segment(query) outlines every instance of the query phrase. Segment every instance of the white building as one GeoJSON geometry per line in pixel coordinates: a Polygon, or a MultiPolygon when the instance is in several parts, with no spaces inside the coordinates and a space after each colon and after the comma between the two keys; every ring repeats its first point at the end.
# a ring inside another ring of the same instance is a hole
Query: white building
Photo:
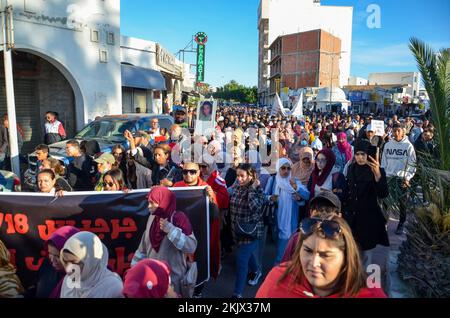
{"type": "Polygon", "coordinates": [[[268,99],[268,78],[270,73],[268,64],[270,60],[269,46],[278,36],[295,33],[308,31],[316,29],[322,29],[341,39],[342,43],[342,54],[339,62],[340,66],[340,87],[347,85],[350,76],[352,41],[353,7],[335,6],[324,6],[320,4],[320,0],[261,0],[258,10],[259,52],[258,90],[260,103],[264,105],[268,99]]]}
{"type": "Polygon", "coordinates": [[[350,76],[348,83],[348,85],[355,86],[363,86],[368,85],[368,80],[360,77],[354,76],[350,76]]]}
{"type": "Polygon", "coordinates": [[[408,97],[415,98],[419,96],[420,89],[421,77],[419,72],[392,72],[388,73],[373,73],[369,74],[369,85],[409,85],[406,89],[406,94],[408,97]]]}
{"type": "MultiPolygon", "coordinates": [[[[8,4],[13,6],[15,49],[13,53],[13,70],[16,98],[16,113],[18,123],[25,132],[23,152],[27,152],[43,141],[44,123],[44,112],[51,110],[59,113],[59,118],[65,125],[68,136],[72,136],[86,124],[98,116],[120,114],[124,112],[135,112],[138,107],[141,112],[160,112],[162,108],[162,100],[166,96],[172,101],[181,100],[183,91],[190,92],[194,89],[193,76],[189,71],[190,65],[184,65],[158,43],[120,36],[120,0],[9,0],[8,4]]],[[[6,113],[4,74],[3,70],[0,74],[0,114],[6,113]]],[[[3,54],[0,54],[0,64],[3,69],[3,54]]]]}
{"type": "Polygon", "coordinates": [[[315,102],[316,102],[316,110],[322,112],[338,112],[342,111],[344,112],[348,112],[348,107],[350,106],[351,102],[347,100],[345,92],[341,89],[334,86],[332,90],[328,87],[324,87],[326,88],[321,88],[318,92],[315,102]]]}

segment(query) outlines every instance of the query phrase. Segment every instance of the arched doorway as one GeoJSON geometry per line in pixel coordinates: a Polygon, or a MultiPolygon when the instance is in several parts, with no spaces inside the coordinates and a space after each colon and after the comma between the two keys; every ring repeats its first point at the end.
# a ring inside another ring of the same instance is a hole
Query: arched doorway
{"type": "MultiPolygon", "coordinates": [[[[40,55],[24,50],[15,50],[13,53],[13,70],[16,110],[17,121],[24,133],[24,143],[21,153],[26,154],[32,152],[37,144],[43,143],[44,137],[44,116],[47,111],[56,111],[59,115],[59,119],[64,125],[68,137],[74,136],[76,129],[76,110],[75,93],[71,85],[64,74],[51,62],[40,55]]],[[[7,112],[5,91],[3,54],[0,54],[0,115],[7,112]]]]}

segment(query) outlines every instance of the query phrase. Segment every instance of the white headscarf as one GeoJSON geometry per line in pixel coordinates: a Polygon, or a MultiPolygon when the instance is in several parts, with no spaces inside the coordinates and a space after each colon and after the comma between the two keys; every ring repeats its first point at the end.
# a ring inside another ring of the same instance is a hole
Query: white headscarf
{"type": "Polygon", "coordinates": [[[67,250],[78,258],[84,265],[78,280],[79,284],[78,288],[72,288],[78,282],[72,282],[73,276],[66,275],[64,279],[61,291],[61,298],[123,298],[122,294],[123,284],[121,278],[116,274],[107,269],[108,261],[108,251],[106,247],[96,235],[90,232],[79,232],[71,237],[65,244],[62,251],[67,250]]]}
{"type": "Polygon", "coordinates": [[[293,211],[293,194],[296,192],[289,182],[291,179],[291,171],[286,178],[281,177],[280,169],[287,164],[292,168],[292,163],[289,159],[285,158],[280,158],[276,165],[277,172],[276,179],[276,186],[275,194],[279,194],[278,201],[278,211],[277,215],[279,234],[279,239],[289,239],[292,235],[291,223],[291,219],[293,211]]]}

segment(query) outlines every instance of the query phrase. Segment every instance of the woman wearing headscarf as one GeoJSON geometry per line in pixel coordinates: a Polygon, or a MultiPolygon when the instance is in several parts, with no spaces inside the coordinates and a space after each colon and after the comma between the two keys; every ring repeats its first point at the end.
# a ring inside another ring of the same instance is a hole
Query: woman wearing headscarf
{"type": "Polygon", "coordinates": [[[43,263],[39,271],[34,298],[60,298],[62,283],[65,276],[65,270],[60,260],[60,252],[68,239],[80,231],[76,228],[71,226],[67,226],[57,229],[49,238],[45,244],[45,248],[48,254],[48,258],[43,263]]]}
{"type": "Polygon", "coordinates": [[[67,273],[63,281],[60,296],[62,298],[123,298],[122,292],[123,286],[122,280],[118,274],[112,272],[107,268],[109,255],[106,247],[96,235],[90,232],[79,232],[68,239],[64,245],[60,256],[61,262],[67,273]]]}
{"type": "Polygon", "coordinates": [[[171,275],[171,279],[176,293],[181,294],[181,281],[187,271],[186,254],[193,254],[197,246],[197,241],[193,232],[191,223],[185,213],[176,210],[176,199],[175,194],[165,187],[158,186],[151,189],[148,197],[150,214],[145,232],[139,246],[133,257],[132,267],[140,261],[147,258],[166,261],[172,270],[171,275]]]}
{"type": "Polygon", "coordinates": [[[295,151],[299,151],[299,162],[293,165],[292,169],[292,173],[293,177],[299,179],[302,184],[306,186],[307,185],[312,172],[314,169],[314,153],[311,147],[304,147],[295,151]]]}
{"type": "Polygon", "coordinates": [[[150,259],[146,259],[141,261],[127,271],[124,280],[123,295],[127,298],[178,298],[179,296],[174,290],[170,278],[170,267],[166,262],[150,259]]]}
{"type": "Polygon", "coordinates": [[[346,203],[347,189],[346,181],[344,175],[335,169],[334,167],[336,159],[332,149],[325,148],[317,154],[315,161],[315,166],[308,183],[308,189],[310,193],[310,197],[314,197],[316,193],[326,190],[332,191],[336,195],[337,195],[343,205],[346,203]]]}
{"type": "Polygon", "coordinates": [[[348,142],[347,138],[347,134],[344,132],[340,132],[337,136],[337,144],[332,148],[333,152],[335,155],[336,159],[335,166],[338,171],[342,173],[347,162],[351,161],[353,157],[353,146],[351,146],[348,142]]]}
{"type": "Polygon", "coordinates": [[[8,250],[0,239],[0,298],[20,298],[24,291],[24,289],[19,279],[16,274],[16,269],[10,262],[10,254],[8,250]]]}
{"type": "MultiPolygon", "coordinates": [[[[366,140],[360,140],[355,146],[355,162],[349,166],[347,177],[349,190],[348,211],[345,216],[351,228],[356,241],[361,249],[364,263],[367,266],[372,263],[372,252],[378,245],[389,246],[389,240],[386,228],[387,221],[378,202],[379,199],[383,199],[387,197],[389,193],[385,170],[381,168],[378,159],[368,156],[369,149],[371,146],[370,142],[366,140]]],[[[379,264],[382,269],[386,267],[381,264],[379,264]]]]}
{"type": "Polygon", "coordinates": [[[299,206],[304,206],[309,198],[310,194],[306,187],[297,179],[293,177],[291,172],[292,168],[292,162],[288,159],[282,158],[277,161],[276,168],[277,173],[268,183],[265,190],[265,194],[268,200],[277,203],[277,222],[276,226],[277,244],[277,251],[275,259],[275,265],[281,261],[285,249],[290,237],[297,231],[299,220],[299,206]]]}

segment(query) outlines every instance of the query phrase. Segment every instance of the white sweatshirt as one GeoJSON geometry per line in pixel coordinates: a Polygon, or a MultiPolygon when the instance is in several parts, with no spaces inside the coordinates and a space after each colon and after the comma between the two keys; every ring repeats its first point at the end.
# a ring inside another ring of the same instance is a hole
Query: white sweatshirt
{"type": "Polygon", "coordinates": [[[401,178],[406,178],[407,181],[410,181],[414,176],[416,172],[416,154],[413,146],[409,140],[407,136],[406,136],[399,142],[394,139],[385,144],[382,157],[381,167],[385,169],[387,177],[397,176],[401,178]]]}

